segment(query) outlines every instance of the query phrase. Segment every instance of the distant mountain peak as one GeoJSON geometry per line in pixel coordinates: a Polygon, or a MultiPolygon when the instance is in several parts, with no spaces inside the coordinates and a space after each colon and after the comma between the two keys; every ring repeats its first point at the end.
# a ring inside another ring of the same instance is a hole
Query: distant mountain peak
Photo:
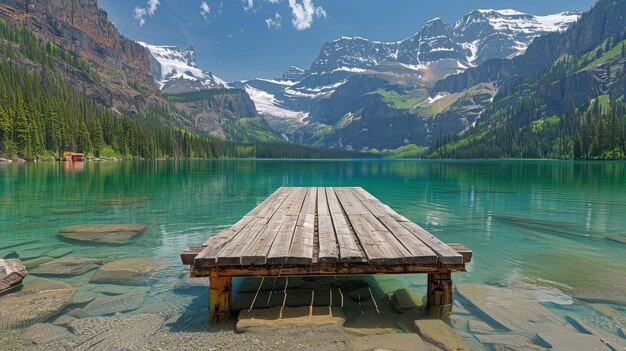
{"type": "Polygon", "coordinates": [[[343,36],[323,45],[320,53],[307,72],[312,75],[336,72],[338,70],[356,72],[374,67],[382,62],[396,62],[406,65],[426,64],[446,59],[456,61],[460,70],[479,64],[491,58],[503,58],[516,55],[524,51],[534,38],[544,33],[565,30],[580,17],[581,11],[570,11],[544,16],[536,16],[512,9],[478,9],[470,12],[451,25],[446,23],[439,17],[431,19],[416,34],[397,42],[380,42],[357,36],[343,36]]]}
{"type": "Polygon", "coordinates": [[[284,80],[289,81],[299,81],[305,74],[305,70],[296,66],[290,66],[283,74],[281,78],[284,80]]]}
{"type": "Polygon", "coordinates": [[[197,67],[196,55],[193,46],[189,46],[183,49],[176,46],[163,45],[163,46],[149,44],[144,42],[137,42],[141,45],[146,48],[150,55],[150,67],[157,83],[162,92],[174,94],[201,90],[214,89],[221,89],[229,87],[226,82],[209,72],[206,72],[197,67]]]}

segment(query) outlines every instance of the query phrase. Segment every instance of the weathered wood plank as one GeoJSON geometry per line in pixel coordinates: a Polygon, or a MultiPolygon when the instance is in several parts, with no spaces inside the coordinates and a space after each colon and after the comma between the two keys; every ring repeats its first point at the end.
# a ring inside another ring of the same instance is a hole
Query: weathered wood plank
{"type": "Polygon", "coordinates": [[[447,245],[458,253],[462,255],[463,257],[463,262],[468,264],[471,260],[473,255],[473,251],[465,246],[465,245],[458,243],[448,243],[447,245]]]}
{"type": "Polygon", "coordinates": [[[399,222],[408,222],[409,220],[405,217],[401,215],[396,212],[390,207],[382,202],[371,194],[360,187],[352,188],[354,190],[355,194],[368,209],[376,216],[390,216],[395,220],[399,222]]]}
{"type": "MultiPolygon", "coordinates": [[[[224,248],[218,255],[217,263],[220,265],[229,264],[235,264],[238,260],[240,264],[244,264],[242,260],[245,253],[256,250],[261,243],[265,242],[272,233],[268,228],[271,222],[276,216],[280,207],[284,205],[286,201],[292,193],[292,188],[287,191],[282,191],[270,202],[264,205],[261,210],[257,212],[255,219],[259,221],[247,231],[242,231],[228,244],[224,248]]],[[[265,250],[263,257],[267,252],[265,250]]]]}
{"type": "Polygon", "coordinates": [[[321,262],[336,262],[339,258],[339,249],[337,241],[337,238],[330,213],[327,197],[326,188],[318,188],[318,233],[319,245],[318,260],[321,262]]]}
{"type": "Polygon", "coordinates": [[[280,187],[266,199],[250,211],[247,215],[252,216],[259,216],[266,217],[266,215],[262,215],[262,213],[266,208],[266,207],[271,205],[277,198],[282,196],[287,195],[293,191],[293,188],[287,187],[280,187]]]}
{"type": "Polygon", "coordinates": [[[383,216],[378,218],[381,222],[403,245],[409,252],[414,263],[436,263],[438,260],[438,256],[430,248],[394,219],[388,216],[383,216]]]}
{"type": "Polygon", "coordinates": [[[230,241],[234,235],[243,229],[266,205],[276,200],[280,196],[286,193],[289,193],[293,190],[290,188],[282,187],[278,189],[248,213],[232,226],[223,230],[216,235],[211,237],[204,242],[202,246],[209,246],[220,247],[224,245],[224,242],[230,241]]]}
{"type": "Polygon", "coordinates": [[[249,225],[254,218],[253,216],[244,216],[243,218],[230,228],[224,230],[218,234],[210,238],[202,245],[205,246],[203,251],[194,258],[194,265],[200,267],[208,267],[216,264],[218,254],[239,232],[249,225]]]}
{"type": "Polygon", "coordinates": [[[286,264],[311,264],[313,256],[314,225],[317,201],[317,188],[309,188],[307,192],[303,207],[300,212],[297,224],[295,230],[286,264]]]}
{"type": "Polygon", "coordinates": [[[285,211],[285,218],[271,246],[267,256],[266,263],[271,265],[280,264],[285,264],[291,247],[292,240],[298,220],[299,214],[305,199],[307,188],[294,188],[292,201],[290,202],[289,206],[285,211]]]}
{"type": "Polygon", "coordinates": [[[231,227],[206,241],[204,249],[193,259],[193,254],[199,252],[198,248],[181,254],[181,258],[189,263],[192,259],[196,268],[218,266],[251,265],[311,265],[315,263],[366,262],[377,264],[411,264],[415,263],[432,264],[461,265],[469,259],[467,252],[460,253],[442,242],[419,226],[405,218],[361,188],[280,188],[231,227]]]}
{"type": "Polygon", "coordinates": [[[356,199],[362,202],[371,214],[370,221],[374,223],[378,220],[387,230],[381,230],[382,234],[387,236],[386,241],[390,243],[400,252],[405,253],[404,249],[408,250],[407,262],[424,263],[433,263],[437,262],[437,255],[425,244],[393,218],[385,208],[366,199],[366,197],[373,198],[369,193],[365,192],[362,188],[346,188],[345,191],[351,194],[356,199]],[[368,194],[368,196],[363,195],[368,194]]]}
{"type": "Polygon", "coordinates": [[[364,206],[360,202],[349,189],[336,190],[338,198],[345,210],[347,207],[351,208],[351,213],[346,213],[349,220],[355,231],[361,245],[367,256],[368,262],[375,264],[385,264],[408,263],[412,262],[411,254],[406,249],[380,221],[364,206]]]}
{"type": "MultiPolygon", "coordinates": [[[[245,277],[259,277],[264,276],[268,277],[305,276],[329,276],[346,275],[369,274],[400,274],[423,273],[436,273],[441,271],[441,264],[408,264],[386,265],[371,265],[366,262],[353,262],[346,265],[344,261],[336,264],[321,263],[310,265],[277,265],[229,266],[199,268],[195,266],[191,268],[191,276],[198,277],[208,276],[213,273],[220,276],[245,277]]],[[[452,272],[465,272],[465,267],[462,265],[446,265],[446,269],[452,272]]]]}
{"type": "Polygon", "coordinates": [[[365,206],[356,198],[352,194],[350,190],[346,188],[334,188],[335,192],[340,201],[344,211],[346,215],[363,215],[369,212],[365,206]]]}
{"type": "Polygon", "coordinates": [[[362,203],[370,203],[377,208],[377,213],[384,212],[395,220],[407,229],[439,256],[439,261],[444,264],[461,264],[463,259],[461,255],[415,223],[398,214],[388,206],[384,204],[372,195],[361,188],[354,188],[356,194],[361,199],[362,203]]]}
{"type": "Polygon", "coordinates": [[[194,259],[194,265],[208,267],[216,264],[217,260],[217,256],[230,241],[240,232],[250,224],[260,210],[259,208],[267,204],[272,203],[281,195],[288,194],[292,191],[292,188],[282,188],[278,189],[259,205],[253,209],[245,216],[231,227],[224,230],[218,234],[210,238],[202,245],[207,247],[194,259]]]}
{"type": "Polygon", "coordinates": [[[336,235],[339,248],[339,252],[340,260],[346,262],[361,262],[365,259],[358,245],[355,233],[351,230],[338,199],[334,188],[326,188],[327,200],[331,217],[336,235]]]}
{"type": "Polygon", "coordinates": [[[200,246],[202,247],[191,247],[186,249],[180,254],[183,265],[192,265],[194,262],[195,257],[199,255],[204,249],[204,247],[200,246]]]}
{"type": "Polygon", "coordinates": [[[285,213],[277,211],[263,231],[255,239],[252,244],[241,253],[241,265],[262,265],[266,263],[266,259],[270,248],[274,240],[285,220],[285,213]]]}
{"type": "Polygon", "coordinates": [[[248,226],[240,232],[219,252],[217,260],[217,265],[224,265],[241,264],[241,258],[246,250],[256,244],[257,238],[261,237],[266,234],[265,229],[277,211],[293,191],[289,190],[279,192],[277,196],[274,196],[272,200],[267,203],[260,205],[261,210],[257,212],[255,217],[252,222],[253,226],[248,226]]]}
{"type": "Polygon", "coordinates": [[[242,253],[241,262],[242,265],[258,264],[266,264],[267,257],[270,249],[282,225],[286,218],[287,212],[292,207],[296,208],[300,207],[299,199],[301,195],[291,187],[292,190],[283,202],[278,208],[267,226],[262,233],[256,237],[249,247],[242,253]]]}
{"type": "Polygon", "coordinates": [[[268,218],[256,217],[251,221],[250,225],[245,228],[240,232],[227,244],[224,247],[217,255],[217,265],[237,265],[241,264],[241,257],[243,252],[258,234],[263,231],[263,228],[268,224],[268,218]]]}
{"type": "Polygon", "coordinates": [[[439,257],[439,262],[443,264],[463,264],[463,256],[442,242],[437,238],[416,224],[410,221],[408,222],[398,222],[403,226],[420,239],[424,243],[430,247],[439,257]]]}
{"type": "Polygon", "coordinates": [[[372,221],[367,215],[349,215],[348,217],[367,256],[367,261],[371,264],[394,264],[409,263],[409,254],[404,247],[399,248],[389,241],[389,235],[385,235],[386,228],[380,226],[380,223],[372,221]]]}
{"type": "Polygon", "coordinates": [[[233,236],[244,228],[254,217],[246,215],[232,226],[221,231],[217,234],[207,239],[201,246],[208,247],[219,247],[232,239],[233,236]]]}

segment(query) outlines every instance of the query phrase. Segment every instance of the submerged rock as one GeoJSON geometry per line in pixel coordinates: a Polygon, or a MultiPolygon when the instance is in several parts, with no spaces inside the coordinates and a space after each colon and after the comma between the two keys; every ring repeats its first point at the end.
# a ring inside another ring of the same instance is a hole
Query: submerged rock
{"type": "Polygon", "coordinates": [[[77,319],[77,318],[65,314],[61,316],[60,316],[53,321],[52,323],[53,325],[66,326],[73,321],[77,319]]]}
{"type": "Polygon", "coordinates": [[[139,203],[148,200],[148,198],[146,197],[122,197],[118,198],[115,198],[97,201],[98,204],[109,205],[122,205],[139,203]]]}
{"type": "Polygon", "coordinates": [[[72,304],[83,304],[88,303],[96,299],[99,295],[98,293],[93,291],[87,290],[79,290],[74,296],[72,300],[72,304]]]}
{"type": "Polygon", "coordinates": [[[32,270],[32,274],[47,275],[78,275],[83,274],[91,270],[98,268],[103,262],[103,260],[80,257],[64,257],[43,264],[32,270]]]}
{"type": "Polygon", "coordinates": [[[117,295],[109,297],[102,296],[95,299],[82,309],[83,312],[90,316],[99,316],[135,310],[141,307],[145,300],[145,294],[141,293],[129,293],[127,294],[117,295]]]}
{"type": "Polygon", "coordinates": [[[480,343],[493,346],[496,349],[521,351],[532,350],[542,350],[544,349],[532,344],[526,337],[518,335],[476,335],[476,337],[480,343]]]}
{"type": "Polygon", "coordinates": [[[53,260],[54,258],[46,256],[41,257],[25,261],[23,261],[24,266],[28,269],[31,269],[38,266],[42,264],[53,260]]]}
{"type": "Polygon", "coordinates": [[[47,252],[43,255],[55,258],[59,258],[63,256],[67,255],[73,252],[73,250],[69,248],[58,248],[47,252]]]}
{"type": "Polygon", "coordinates": [[[72,341],[74,345],[73,349],[78,350],[135,350],[144,349],[152,337],[157,333],[164,323],[164,317],[154,314],[139,314],[128,317],[124,316],[116,317],[94,317],[77,320],[70,323],[69,326],[76,336],[72,341]]]}
{"type": "Polygon", "coordinates": [[[19,259],[0,259],[0,294],[10,289],[15,286],[19,285],[28,273],[25,266],[21,262],[19,259]]]}
{"type": "Polygon", "coordinates": [[[148,285],[156,270],[160,268],[162,264],[160,260],[148,257],[121,259],[107,263],[99,268],[90,278],[90,283],[99,283],[123,285],[148,285]]]}
{"type": "Polygon", "coordinates": [[[593,335],[577,333],[559,332],[541,332],[536,334],[541,340],[550,345],[551,349],[555,351],[579,350],[594,351],[611,351],[611,349],[604,344],[599,337],[593,335]]]}
{"type": "Polygon", "coordinates": [[[456,288],[459,293],[472,304],[484,313],[492,320],[508,330],[515,331],[534,331],[543,329],[560,327],[564,324],[562,319],[537,302],[533,301],[526,295],[510,289],[494,287],[485,285],[475,284],[457,284],[456,288]]]}
{"type": "Polygon", "coordinates": [[[75,289],[36,290],[27,289],[14,293],[8,295],[0,296],[0,329],[23,327],[37,323],[46,321],[55,315],[70,303],[75,293],[75,289]]]}
{"type": "Polygon", "coordinates": [[[495,332],[495,330],[485,322],[476,320],[470,320],[468,323],[469,330],[473,333],[476,334],[491,334],[495,332]]]}
{"type": "Polygon", "coordinates": [[[604,344],[609,345],[612,350],[626,350],[626,342],[614,334],[608,334],[594,328],[588,325],[577,318],[570,316],[565,317],[575,328],[575,330],[579,330],[591,335],[595,336],[601,340],[604,344]]]}
{"type": "Polygon", "coordinates": [[[33,278],[32,275],[29,279],[25,280],[23,284],[25,289],[45,291],[46,290],[70,290],[74,288],[72,286],[62,281],[58,280],[39,278],[33,278]]]}
{"type": "Polygon", "coordinates": [[[554,253],[547,255],[539,254],[526,257],[522,273],[531,278],[537,277],[547,284],[555,286],[572,297],[588,302],[609,303],[619,305],[626,305],[626,266],[622,260],[617,260],[608,255],[597,255],[589,254],[581,255],[554,253]]]}
{"type": "Polygon", "coordinates": [[[59,236],[68,239],[87,242],[114,244],[124,244],[129,242],[134,237],[140,234],[146,229],[147,225],[143,224],[86,224],[84,225],[76,225],[64,228],[59,232],[59,236]]]}
{"type": "Polygon", "coordinates": [[[625,244],[626,244],[626,237],[605,237],[609,240],[620,243],[625,244]]]}
{"type": "Polygon", "coordinates": [[[460,337],[444,322],[438,319],[434,319],[432,320],[419,320],[415,321],[415,326],[418,333],[422,338],[424,340],[446,351],[461,351],[465,350],[469,351],[470,349],[460,337]]]}
{"type": "Polygon", "coordinates": [[[69,336],[70,334],[66,328],[60,326],[47,323],[36,323],[29,327],[22,333],[21,338],[32,342],[36,344],[41,345],[47,344],[53,341],[64,338],[69,336]]]}
{"type": "Polygon", "coordinates": [[[423,306],[422,299],[418,297],[416,293],[411,290],[405,288],[403,289],[399,289],[394,292],[391,298],[392,305],[400,312],[404,312],[413,309],[420,308],[423,306]]]}
{"type": "Polygon", "coordinates": [[[90,291],[110,296],[115,295],[120,295],[128,293],[139,293],[147,294],[150,289],[149,287],[139,286],[125,286],[110,284],[90,284],[89,287],[90,291]]]}

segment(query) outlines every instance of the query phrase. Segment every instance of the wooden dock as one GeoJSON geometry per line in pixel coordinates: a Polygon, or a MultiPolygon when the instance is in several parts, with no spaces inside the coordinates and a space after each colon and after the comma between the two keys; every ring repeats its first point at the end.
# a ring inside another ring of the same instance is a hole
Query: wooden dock
{"type": "Polygon", "coordinates": [[[183,263],[191,266],[191,277],[210,276],[210,312],[212,321],[218,321],[229,317],[232,300],[232,277],[258,277],[424,273],[428,275],[427,297],[429,306],[437,308],[452,303],[452,288],[451,273],[465,271],[465,264],[471,260],[472,252],[461,244],[445,244],[424,229],[400,215],[361,188],[283,187],[275,192],[231,227],[210,238],[199,247],[188,248],[180,254],[183,263]]]}

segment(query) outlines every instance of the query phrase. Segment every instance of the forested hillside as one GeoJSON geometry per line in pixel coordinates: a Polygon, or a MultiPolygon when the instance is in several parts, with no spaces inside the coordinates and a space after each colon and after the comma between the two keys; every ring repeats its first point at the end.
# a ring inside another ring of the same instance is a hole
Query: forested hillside
{"type": "Polygon", "coordinates": [[[310,148],[277,143],[271,144],[244,146],[202,135],[193,134],[172,126],[163,125],[162,120],[169,119],[167,105],[154,105],[131,117],[114,111],[95,102],[66,80],[56,66],[66,64],[78,68],[86,74],[91,74],[89,65],[53,44],[40,42],[28,28],[10,25],[0,19],[0,155],[7,158],[21,157],[27,159],[32,159],[59,155],[63,151],[76,151],[97,156],[134,157],[151,158],[164,157],[187,158],[234,157],[354,157],[355,153],[310,148]]]}
{"type": "MultiPolygon", "coordinates": [[[[558,57],[553,63],[535,73],[531,73],[520,65],[513,65],[506,75],[502,74],[497,82],[499,90],[491,105],[484,110],[476,125],[459,135],[446,136],[435,141],[429,155],[433,158],[542,158],[565,159],[626,159],[626,103],[624,99],[626,83],[626,19],[621,14],[626,12],[626,1],[606,1],[601,1],[574,26],[565,33],[552,34],[533,43],[529,49],[534,57],[558,57]],[[592,38],[598,45],[586,49],[575,41],[591,32],[598,33],[592,38]],[[544,45],[546,41],[557,43],[553,45],[544,45]]],[[[440,85],[463,87],[464,80],[487,79],[481,72],[487,72],[496,62],[489,61],[473,70],[443,81],[440,85]]],[[[532,59],[521,56],[513,63],[526,62],[532,59]]]]}

